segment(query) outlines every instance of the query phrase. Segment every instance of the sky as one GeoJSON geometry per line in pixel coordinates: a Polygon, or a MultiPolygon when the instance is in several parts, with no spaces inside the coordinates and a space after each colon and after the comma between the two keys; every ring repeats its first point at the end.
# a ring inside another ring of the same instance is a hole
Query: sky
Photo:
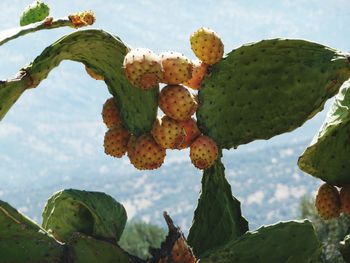
{"type": "MultiPolygon", "coordinates": [[[[302,0],[206,1],[173,1],[152,0],[127,1],[67,0],[54,1],[47,1],[51,9],[51,15],[55,17],[63,17],[73,12],[92,9],[98,17],[93,28],[101,28],[119,37],[131,47],[147,47],[158,53],[165,51],[179,51],[193,60],[194,56],[190,48],[189,39],[190,34],[201,26],[206,26],[216,31],[221,37],[224,43],[226,53],[246,43],[272,38],[299,38],[321,43],[342,51],[350,51],[350,0],[302,0]]],[[[79,167],[83,170],[85,163],[103,159],[105,164],[95,163],[101,173],[110,172],[109,165],[114,166],[116,160],[104,155],[102,146],[105,129],[100,114],[104,101],[110,96],[104,83],[95,81],[88,76],[81,64],[65,61],[57,68],[35,89],[29,90],[23,95],[0,123],[0,171],[0,178],[14,178],[25,181],[30,177],[37,176],[38,181],[58,169],[67,169],[79,167]]],[[[62,28],[28,35],[0,47],[0,80],[16,75],[17,70],[29,63],[47,46],[65,34],[75,31],[70,28],[62,28]]],[[[294,132],[278,136],[267,142],[263,141],[256,142],[240,147],[237,151],[242,151],[302,139],[311,139],[321,125],[326,113],[326,110],[294,132]]],[[[20,12],[33,1],[1,0],[0,30],[18,26],[20,12]]],[[[170,162],[184,156],[183,152],[170,152],[167,158],[170,162]]],[[[7,199],[0,185],[0,199],[7,199]]],[[[119,161],[123,165],[128,162],[125,158],[119,161]]],[[[193,173],[200,174],[194,168],[193,173]]]]}

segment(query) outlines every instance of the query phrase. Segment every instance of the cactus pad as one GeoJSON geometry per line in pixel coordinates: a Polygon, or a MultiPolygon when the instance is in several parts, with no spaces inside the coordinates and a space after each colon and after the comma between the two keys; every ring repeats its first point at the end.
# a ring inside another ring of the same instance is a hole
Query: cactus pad
{"type": "Polygon", "coordinates": [[[98,192],[90,192],[70,189],[58,192],[49,199],[43,213],[43,228],[53,234],[55,238],[61,241],[67,241],[74,232],[79,232],[98,238],[110,239],[111,240],[118,241],[124,229],[127,218],[125,208],[108,195],[98,192]]]}
{"type": "Polygon", "coordinates": [[[94,263],[98,262],[109,263],[131,263],[133,262],[129,257],[127,253],[123,251],[120,247],[115,244],[110,243],[105,241],[95,239],[89,236],[84,235],[80,233],[75,233],[69,240],[67,243],[68,247],[68,254],[69,262],[80,263],[94,263]]]}
{"type": "Polygon", "coordinates": [[[200,261],[202,263],[282,263],[318,263],[321,250],[321,244],[318,240],[311,222],[306,221],[297,221],[283,222],[261,228],[253,232],[248,232],[238,239],[229,242],[220,248],[212,250],[202,257],[200,261]]]}
{"type": "Polygon", "coordinates": [[[39,0],[37,0],[31,4],[25,9],[21,15],[20,20],[20,24],[21,26],[25,26],[29,24],[41,21],[45,19],[49,14],[49,6],[43,2],[39,0]]]}
{"type": "Polygon", "coordinates": [[[57,263],[61,262],[63,256],[64,250],[63,246],[41,228],[29,219],[22,215],[8,204],[4,202],[0,201],[0,262],[5,262],[26,263],[30,262],[45,263],[57,263]]]}
{"type": "Polygon", "coordinates": [[[334,103],[329,112],[326,120],[319,132],[314,138],[309,147],[305,151],[299,159],[298,164],[300,169],[333,185],[344,186],[342,185],[350,184],[350,162],[349,158],[350,154],[350,82],[346,82],[341,89],[339,93],[336,97],[334,103]]]}
{"type": "Polygon", "coordinates": [[[241,216],[240,202],[232,196],[231,188],[224,175],[224,167],[219,158],[212,167],[204,171],[202,182],[202,190],[196,210],[194,215],[193,224],[190,230],[188,238],[188,242],[193,248],[195,255],[199,256],[209,249],[225,244],[228,241],[237,238],[245,233],[248,229],[248,222],[241,216]]]}
{"type": "Polygon", "coordinates": [[[214,139],[221,148],[229,149],[259,139],[268,139],[276,135],[296,129],[322,109],[326,100],[336,94],[339,88],[350,76],[350,66],[348,56],[322,45],[302,40],[272,39],[246,45],[234,50],[212,68],[211,75],[205,78],[202,84],[202,88],[199,92],[199,100],[200,106],[197,112],[198,123],[203,133],[214,139]]]}
{"type": "Polygon", "coordinates": [[[153,124],[156,117],[158,102],[158,89],[153,89],[149,91],[144,91],[130,85],[124,75],[122,67],[125,54],[129,50],[121,40],[101,30],[82,30],[63,37],[48,47],[35,59],[33,63],[23,70],[23,77],[18,78],[11,82],[0,82],[0,119],[4,116],[15,100],[18,98],[25,88],[36,87],[42,80],[46,78],[51,70],[59,65],[62,60],[71,60],[81,62],[98,74],[103,76],[110,92],[115,98],[122,114],[123,124],[128,131],[136,135],[140,135],[151,130],[153,124]]]}

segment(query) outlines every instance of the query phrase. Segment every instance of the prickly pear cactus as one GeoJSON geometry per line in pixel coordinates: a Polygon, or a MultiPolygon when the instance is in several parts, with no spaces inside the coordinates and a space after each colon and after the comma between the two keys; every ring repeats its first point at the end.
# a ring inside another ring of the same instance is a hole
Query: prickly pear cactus
{"type": "Polygon", "coordinates": [[[63,257],[64,247],[51,236],[42,228],[21,214],[15,209],[8,204],[0,200],[0,262],[29,263],[27,262],[50,263],[60,263],[63,257]]]}
{"type": "Polygon", "coordinates": [[[204,171],[202,182],[202,188],[200,197],[194,215],[193,223],[189,233],[188,240],[189,244],[193,247],[195,254],[200,256],[203,253],[208,250],[226,243],[228,241],[236,238],[248,231],[248,223],[241,213],[240,203],[236,198],[232,196],[231,186],[226,180],[224,172],[224,167],[220,159],[212,167],[204,171]]]}
{"type": "Polygon", "coordinates": [[[311,222],[307,221],[291,221],[289,222],[283,222],[268,226],[264,226],[253,232],[248,232],[238,239],[232,241],[217,249],[211,250],[204,255],[201,260],[202,263],[279,263],[283,262],[288,263],[320,263],[321,244],[318,240],[311,222]]]}
{"type": "MultiPolygon", "coordinates": [[[[301,40],[274,39],[246,45],[234,50],[222,59],[223,43],[215,33],[207,33],[200,42],[203,48],[219,48],[217,59],[205,67],[204,82],[198,84],[199,93],[197,117],[199,129],[198,136],[209,138],[215,153],[204,171],[202,182],[202,190],[187,241],[179,229],[174,226],[169,216],[165,216],[169,229],[169,235],[159,250],[155,249],[149,262],[165,263],[179,262],[194,263],[201,256],[201,262],[280,263],[318,262],[321,247],[310,222],[287,222],[261,228],[253,232],[248,232],[248,223],[242,215],[239,201],[232,196],[231,188],[225,177],[221,156],[222,149],[228,149],[259,139],[267,139],[285,132],[289,132],[300,126],[322,109],[327,99],[335,95],[341,86],[350,76],[350,63],[349,54],[345,54],[319,44],[301,40]],[[206,45],[214,35],[218,44],[206,45]]],[[[43,229],[36,225],[5,203],[0,202],[0,261],[9,262],[142,262],[137,258],[132,256],[122,250],[117,244],[125,225],[126,215],[124,207],[109,196],[102,193],[81,191],[71,189],[58,192],[50,198],[43,213],[43,229]]],[[[158,107],[159,85],[145,90],[132,86],[126,78],[123,62],[130,49],[120,39],[102,30],[81,30],[65,36],[48,47],[28,66],[21,69],[16,77],[0,82],[0,121],[26,89],[37,87],[62,60],[71,60],[83,63],[93,77],[105,81],[121,115],[122,128],[126,128],[133,138],[150,138],[164,159],[165,149],[156,144],[150,132],[155,121],[158,107]]],[[[348,183],[350,133],[349,118],[350,93],[349,85],[342,88],[324,126],[316,139],[299,160],[300,167],[305,171],[328,182],[340,185],[348,183]]],[[[62,20],[46,19],[42,22],[0,34],[0,45],[20,36],[43,29],[69,26],[75,28],[90,25],[96,20],[92,12],[80,12],[62,20]]],[[[20,24],[28,24],[44,18],[46,11],[38,1],[36,6],[25,11],[20,24]]],[[[208,149],[203,142],[197,156],[208,157],[208,149]]],[[[191,96],[190,102],[195,104],[188,117],[197,110],[197,98],[191,96]]],[[[140,159],[148,157],[150,162],[154,156],[147,156],[149,149],[144,147],[140,159]]],[[[188,64],[186,76],[183,81],[189,81],[192,66],[188,64]]],[[[146,72],[145,80],[150,80],[152,76],[146,72]]],[[[170,94],[173,103],[177,104],[178,100],[173,101],[175,94],[170,94]]],[[[128,154],[131,158],[133,148],[129,147],[128,154]]],[[[212,54],[213,50],[204,50],[208,54],[212,54]]],[[[186,101],[179,109],[187,105],[186,101]]]]}
{"type": "Polygon", "coordinates": [[[350,168],[350,163],[349,159],[350,153],[350,82],[346,82],[341,89],[338,95],[337,95],[328,115],[325,122],[318,133],[314,138],[309,147],[305,151],[299,159],[298,164],[303,171],[321,179],[324,181],[334,185],[342,186],[350,183],[350,178],[349,174],[350,168]]]}
{"type": "Polygon", "coordinates": [[[350,67],[348,55],[318,44],[302,40],[272,39],[246,45],[232,51],[222,60],[213,66],[211,75],[206,78],[199,93],[200,106],[197,115],[198,122],[203,132],[215,140],[221,148],[229,149],[259,139],[268,139],[279,134],[296,129],[322,109],[327,99],[335,95],[342,83],[350,77],[350,67]]]}
{"type": "Polygon", "coordinates": [[[72,189],[59,191],[49,199],[43,212],[43,221],[42,226],[58,240],[65,242],[71,237],[74,232],[86,233],[87,235],[108,240],[118,241],[124,229],[127,218],[126,212],[123,206],[108,195],[98,192],[91,192],[72,189]]]}

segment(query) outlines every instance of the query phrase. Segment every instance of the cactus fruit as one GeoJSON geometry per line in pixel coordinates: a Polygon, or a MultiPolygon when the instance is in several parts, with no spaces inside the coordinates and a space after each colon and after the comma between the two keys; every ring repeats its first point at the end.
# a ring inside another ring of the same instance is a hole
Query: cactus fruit
{"type": "Polygon", "coordinates": [[[185,132],[185,138],[182,143],[178,146],[179,149],[183,149],[189,147],[192,143],[201,133],[194,118],[191,118],[191,119],[184,121],[180,121],[178,122],[183,128],[185,132]]]}
{"type": "Polygon", "coordinates": [[[140,170],[151,170],[159,168],[163,164],[166,153],[166,150],[157,144],[153,137],[149,134],[145,134],[138,138],[131,136],[128,143],[127,153],[131,163],[135,166],[134,167],[140,170]]]}
{"type": "Polygon", "coordinates": [[[43,2],[39,0],[36,0],[36,1],[29,5],[23,12],[20,17],[20,24],[21,26],[25,26],[29,24],[41,21],[45,19],[49,14],[49,9],[48,5],[43,2]]]}
{"type": "Polygon", "coordinates": [[[77,28],[85,26],[91,25],[95,22],[96,18],[93,12],[89,10],[89,11],[80,12],[69,15],[69,18],[71,22],[73,27],[77,28]]]}
{"type": "Polygon", "coordinates": [[[339,217],[340,213],[340,209],[341,207],[339,193],[337,189],[333,186],[326,183],[322,185],[321,185],[316,196],[315,205],[319,214],[322,218],[326,220],[339,217]]]}
{"type": "Polygon", "coordinates": [[[203,135],[202,135],[195,139],[195,141],[191,144],[190,149],[190,155],[191,161],[194,165],[196,167],[199,169],[206,169],[213,165],[218,157],[218,148],[214,140],[213,140],[207,136],[203,135]]]}
{"type": "Polygon", "coordinates": [[[127,78],[133,86],[138,87],[145,90],[155,88],[159,83],[162,77],[162,68],[159,56],[149,49],[143,48],[137,48],[129,51],[124,59],[123,65],[125,74],[127,78]]]}
{"type": "Polygon", "coordinates": [[[115,126],[120,126],[122,122],[119,109],[113,97],[107,99],[103,106],[102,113],[101,113],[103,121],[109,129],[115,126]]]}
{"type": "Polygon", "coordinates": [[[183,127],[176,121],[172,119],[165,115],[161,118],[157,118],[154,124],[152,131],[152,135],[158,145],[165,149],[177,149],[183,144],[185,137],[185,131],[183,127]]]}
{"type": "Polygon", "coordinates": [[[112,197],[104,193],[100,192],[84,191],[73,189],[62,190],[54,194],[47,202],[42,215],[43,217],[42,225],[45,230],[54,235],[57,240],[64,242],[68,240],[74,232],[80,232],[94,237],[117,242],[121,236],[126,223],[127,217],[125,208],[112,197]]]}
{"type": "Polygon", "coordinates": [[[185,82],[183,82],[183,85],[195,90],[199,90],[201,87],[202,81],[204,78],[208,73],[209,69],[209,65],[197,59],[197,60],[192,61],[193,68],[192,69],[192,75],[191,79],[190,79],[185,82]]]}
{"type": "Polygon", "coordinates": [[[177,52],[164,52],[159,55],[161,60],[161,64],[163,69],[163,73],[162,82],[168,84],[180,84],[190,79],[192,75],[192,65],[191,61],[182,54],[177,52]]]}
{"type": "Polygon", "coordinates": [[[224,46],[219,36],[213,31],[207,28],[203,27],[192,33],[190,39],[191,47],[193,51],[198,58],[205,63],[209,65],[213,65],[221,60],[224,52],[224,46]]]}
{"type": "Polygon", "coordinates": [[[90,68],[86,66],[85,65],[85,69],[88,74],[93,78],[96,80],[104,80],[104,77],[103,76],[98,74],[95,72],[90,68]]]}
{"type": "Polygon", "coordinates": [[[347,55],[325,46],[302,40],[272,39],[246,45],[234,50],[218,63],[211,68],[210,77],[205,78],[198,93],[200,107],[197,111],[197,121],[203,133],[214,139],[220,148],[230,149],[257,139],[268,139],[279,134],[292,131],[314,116],[318,112],[322,110],[327,99],[335,95],[340,87],[350,76],[350,65],[347,55]]]}
{"type": "Polygon", "coordinates": [[[289,263],[319,263],[322,249],[322,245],[318,239],[311,221],[305,220],[303,221],[296,221],[282,222],[272,225],[262,227],[252,232],[248,232],[237,239],[233,239],[222,246],[212,249],[201,256],[200,263],[289,263]]]}
{"type": "Polygon", "coordinates": [[[341,88],[335,99],[335,100],[328,113],[326,120],[318,132],[313,139],[311,143],[300,157],[299,156],[298,164],[301,170],[325,181],[333,185],[341,186],[350,184],[350,175],[349,177],[350,165],[349,157],[350,155],[350,81],[347,81],[341,88]]]}
{"type": "Polygon", "coordinates": [[[125,154],[127,150],[127,146],[130,135],[124,128],[116,126],[108,130],[105,134],[104,141],[104,145],[105,153],[108,155],[115,157],[120,158],[125,154]]]}
{"type": "Polygon", "coordinates": [[[346,185],[342,187],[340,191],[340,195],[341,211],[350,216],[350,185],[346,185]]]}
{"type": "Polygon", "coordinates": [[[159,100],[159,106],[162,111],[168,116],[173,119],[181,121],[190,119],[191,117],[197,109],[198,105],[196,98],[188,89],[181,85],[168,85],[163,88],[160,93],[159,100]]]}

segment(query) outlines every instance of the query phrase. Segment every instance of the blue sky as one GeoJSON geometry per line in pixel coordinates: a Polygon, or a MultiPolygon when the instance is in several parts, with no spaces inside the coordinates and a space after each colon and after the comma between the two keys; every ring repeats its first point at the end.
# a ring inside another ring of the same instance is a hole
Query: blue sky
{"type": "MultiPolygon", "coordinates": [[[[215,30],[222,37],[226,53],[245,43],[268,38],[302,38],[321,43],[343,51],[350,51],[350,1],[346,0],[327,1],[323,0],[249,1],[155,1],[69,0],[52,1],[47,1],[51,8],[51,14],[55,17],[62,17],[72,12],[90,9],[94,11],[97,17],[96,23],[93,27],[101,28],[114,34],[133,47],[146,47],[158,52],[173,50],[194,58],[189,45],[189,35],[199,27],[206,26],[215,30]]],[[[28,180],[33,177],[39,184],[41,179],[50,180],[50,175],[53,171],[74,169],[79,166],[83,170],[86,163],[96,161],[96,170],[102,173],[112,173],[115,163],[126,164],[118,168],[127,173],[131,168],[126,158],[117,161],[104,155],[102,146],[105,129],[100,116],[102,105],[109,95],[103,82],[94,81],[86,74],[82,65],[71,62],[62,62],[37,89],[27,91],[5,117],[0,125],[0,180],[28,180]]],[[[0,47],[0,80],[15,75],[18,69],[32,61],[43,49],[63,35],[73,31],[70,27],[56,30],[44,31],[23,37],[0,47]]],[[[257,147],[261,147],[304,138],[311,138],[321,124],[326,113],[322,113],[295,132],[277,137],[268,142],[258,142],[242,147],[237,151],[257,147]]],[[[24,7],[33,1],[1,0],[0,31],[19,25],[19,15],[24,7]]],[[[184,154],[175,151],[168,153],[167,161],[171,162],[179,158],[183,158],[184,154]]],[[[10,200],[0,183],[0,199],[10,200]]],[[[199,174],[194,168],[192,173],[199,174]]]]}

